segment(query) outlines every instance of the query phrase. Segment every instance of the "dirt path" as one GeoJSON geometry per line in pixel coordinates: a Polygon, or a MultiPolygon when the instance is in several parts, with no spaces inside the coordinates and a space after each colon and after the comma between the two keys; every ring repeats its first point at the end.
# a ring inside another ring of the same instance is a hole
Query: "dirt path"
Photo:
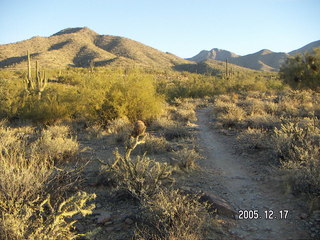
{"type": "Polygon", "coordinates": [[[238,210],[258,210],[260,219],[246,220],[237,219],[237,224],[230,232],[233,234],[235,239],[251,240],[252,239],[310,239],[305,226],[305,222],[300,217],[303,211],[294,198],[290,195],[282,193],[266,175],[259,168],[258,164],[254,164],[254,159],[234,154],[233,145],[231,141],[232,137],[222,135],[210,127],[208,114],[211,111],[208,108],[199,110],[197,114],[199,129],[198,140],[203,152],[202,153],[207,158],[199,164],[212,176],[206,180],[210,190],[221,195],[232,205],[238,210]],[[273,217],[278,219],[267,220],[265,216],[265,210],[271,210],[274,212],[273,217]],[[285,213],[284,209],[288,211],[287,219],[279,219],[281,209],[284,217],[285,213]]]}

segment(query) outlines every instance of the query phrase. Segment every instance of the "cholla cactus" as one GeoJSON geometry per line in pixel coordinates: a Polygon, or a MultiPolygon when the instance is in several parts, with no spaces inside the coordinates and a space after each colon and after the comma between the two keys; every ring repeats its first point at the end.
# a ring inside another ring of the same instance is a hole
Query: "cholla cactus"
{"type": "Polygon", "coordinates": [[[42,92],[43,92],[46,86],[47,82],[47,80],[46,75],[44,71],[41,74],[41,72],[38,65],[38,61],[36,61],[36,77],[34,78],[32,78],[31,67],[31,61],[29,51],[27,52],[28,62],[28,74],[26,79],[24,79],[25,87],[25,88],[28,93],[28,94],[33,95],[33,94],[38,95],[39,99],[41,99],[42,92]]]}

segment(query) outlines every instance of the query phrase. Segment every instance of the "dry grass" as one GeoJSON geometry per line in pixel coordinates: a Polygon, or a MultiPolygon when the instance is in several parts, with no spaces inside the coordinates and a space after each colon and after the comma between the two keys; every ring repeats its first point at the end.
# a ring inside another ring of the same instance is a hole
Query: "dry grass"
{"type": "Polygon", "coordinates": [[[144,200],[143,205],[146,211],[145,214],[145,222],[136,233],[138,239],[149,239],[182,240],[198,240],[205,239],[206,230],[211,227],[217,227],[217,225],[208,214],[207,206],[205,204],[201,204],[198,200],[199,196],[191,196],[183,194],[177,190],[162,189],[151,197],[144,200]]]}
{"type": "MultiPolygon", "coordinates": [[[[70,221],[69,218],[78,213],[85,215],[91,213],[94,205],[86,203],[93,199],[96,195],[82,192],[66,194],[74,185],[66,180],[70,180],[70,172],[62,170],[57,173],[54,163],[49,156],[53,156],[51,152],[47,153],[44,148],[40,151],[36,151],[35,142],[42,141],[37,139],[33,143],[31,137],[33,132],[31,128],[21,129],[16,129],[6,128],[2,126],[0,129],[0,161],[1,165],[0,174],[0,215],[2,219],[0,223],[0,239],[6,240],[8,239],[19,240],[26,239],[30,240],[41,239],[55,240],[70,239],[74,239],[77,235],[73,230],[74,221],[70,221]]],[[[66,133],[59,128],[52,128],[50,132],[51,137],[61,136],[61,132],[66,133]]]]}
{"type": "Polygon", "coordinates": [[[39,152],[42,156],[46,156],[50,159],[57,161],[71,160],[75,157],[79,150],[79,145],[77,141],[71,136],[70,132],[70,128],[68,126],[64,126],[50,126],[42,131],[41,136],[33,145],[34,151],[39,152]]]}
{"type": "Polygon", "coordinates": [[[178,123],[174,123],[169,125],[164,129],[164,135],[167,140],[172,140],[182,138],[190,138],[192,135],[185,127],[178,123]]]}
{"type": "Polygon", "coordinates": [[[123,117],[125,118],[121,118],[110,121],[107,127],[109,133],[113,134],[113,139],[115,143],[124,143],[128,138],[131,132],[131,127],[132,127],[130,122],[127,118],[123,117]]]}
{"type": "Polygon", "coordinates": [[[188,171],[193,170],[199,168],[198,163],[197,165],[197,160],[201,159],[202,157],[200,154],[193,149],[191,149],[183,148],[183,149],[176,151],[173,153],[174,157],[174,161],[173,164],[175,165],[180,169],[184,171],[188,171]]]}
{"type": "Polygon", "coordinates": [[[160,137],[149,134],[148,134],[146,138],[144,143],[140,145],[140,151],[144,153],[145,152],[147,152],[149,154],[157,154],[166,153],[169,149],[169,143],[164,137],[160,136],[160,137]]]}
{"type": "Polygon", "coordinates": [[[107,166],[103,167],[103,171],[111,173],[118,184],[118,187],[128,190],[135,198],[142,199],[148,196],[155,194],[159,189],[165,181],[172,181],[171,175],[173,170],[171,166],[166,163],[161,163],[151,159],[145,155],[141,156],[137,156],[134,160],[130,158],[130,153],[136,146],[132,148],[128,148],[124,155],[121,154],[116,150],[114,154],[115,156],[114,162],[107,166]]]}
{"type": "Polygon", "coordinates": [[[288,185],[294,193],[299,193],[304,192],[319,198],[320,187],[319,184],[320,180],[319,165],[320,133],[319,127],[320,97],[318,93],[310,91],[285,91],[275,95],[263,93],[251,93],[239,95],[238,97],[222,96],[217,97],[214,102],[214,113],[216,117],[218,125],[225,127],[230,127],[239,132],[239,139],[242,147],[249,149],[262,150],[268,150],[271,156],[273,152],[277,154],[282,174],[286,175],[288,185]]]}

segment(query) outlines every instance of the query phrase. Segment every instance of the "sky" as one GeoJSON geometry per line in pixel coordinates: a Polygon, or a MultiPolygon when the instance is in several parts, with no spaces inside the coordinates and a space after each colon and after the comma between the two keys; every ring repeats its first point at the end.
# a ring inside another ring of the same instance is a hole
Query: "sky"
{"type": "Polygon", "coordinates": [[[269,49],[276,52],[288,52],[320,39],[320,0],[86,0],[0,0],[0,44],[10,43],[28,39],[34,36],[49,36],[63,29],[71,27],[88,27],[99,34],[120,36],[132,39],[165,52],[169,52],[184,58],[192,57],[202,50],[209,50],[213,48],[225,49],[241,55],[257,52],[262,49],[269,49]]]}

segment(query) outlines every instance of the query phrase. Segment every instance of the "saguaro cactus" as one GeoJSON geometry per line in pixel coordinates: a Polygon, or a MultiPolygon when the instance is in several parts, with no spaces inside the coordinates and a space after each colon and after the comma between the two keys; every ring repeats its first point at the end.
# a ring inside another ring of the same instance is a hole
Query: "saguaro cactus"
{"type": "Polygon", "coordinates": [[[47,80],[46,75],[44,71],[41,74],[41,72],[38,65],[38,61],[36,61],[36,77],[34,78],[32,78],[31,64],[31,60],[30,55],[28,50],[27,54],[28,60],[28,74],[26,79],[24,80],[25,84],[25,88],[27,92],[31,95],[38,95],[39,99],[41,99],[42,92],[43,92],[46,86],[47,82],[47,80]]]}

